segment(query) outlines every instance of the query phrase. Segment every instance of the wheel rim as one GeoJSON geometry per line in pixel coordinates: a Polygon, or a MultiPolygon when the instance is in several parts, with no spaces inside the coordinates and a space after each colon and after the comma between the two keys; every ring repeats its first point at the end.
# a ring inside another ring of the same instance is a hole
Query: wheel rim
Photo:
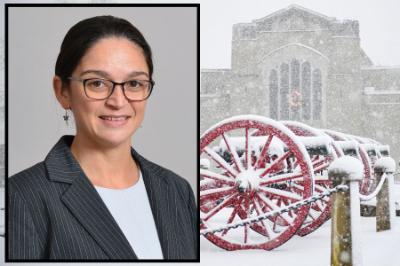
{"type": "MultiPolygon", "coordinates": [[[[319,130],[302,123],[295,121],[282,121],[282,123],[298,136],[305,137],[324,137],[332,140],[328,149],[328,154],[324,155],[310,155],[315,178],[314,194],[319,194],[325,192],[332,187],[332,183],[328,179],[327,169],[332,161],[341,155],[341,154],[337,147],[333,144],[334,140],[331,137],[319,130]]],[[[297,235],[304,236],[313,232],[317,229],[330,218],[331,210],[331,206],[330,197],[328,196],[310,204],[310,210],[305,220],[297,232],[297,235]]]]}
{"type": "MultiPolygon", "coordinates": [[[[311,162],[303,146],[297,142],[295,135],[282,125],[270,119],[256,116],[241,116],[223,121],[206,132],[200,139],[200,158],[207,158],[213,163],[209,170],[201,169],[200,173],[203,184],[200,194],[201,229],[207,229],[234,223],[271,211],[311,196],[313,189],[313,176],[311,168],[311,162]],[[273,154],[280,144],[284,151],[273,160],[273,154]],[[258,148],[257,142],[262,143],[258,148]]],[[[252,249],[264,249],[269,250],[280,246],[293,236],[301,225],[308,212],[309,206],[303,206],[296,210],[246,226],[206,235],[207,239],[216,245],[227,250],[252,249]]]]}

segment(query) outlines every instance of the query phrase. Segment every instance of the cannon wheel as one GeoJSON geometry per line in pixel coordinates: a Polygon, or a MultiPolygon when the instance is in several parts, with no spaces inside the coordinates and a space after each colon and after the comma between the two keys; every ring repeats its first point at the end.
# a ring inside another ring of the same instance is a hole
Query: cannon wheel
{"type": "MultiPolygon", "coordinates": [[[[239,116],[225,120],[211,128],[200,137],[200,157],[209,159],[211,164],[209,169],[199,169],[203,185],[200,189],[200,213],[201,219],[200,230],[221,227],[263,214],[280,208],[311,196],[313,192],[313,175],[311,161],[303,145],[298,142],[297,138],[288,128],[273,120],[258,116],[239,116]],[[268,153],[280,145],[284,148],[283,153],[277,158],[265,163],[268,153]],[[224,144],[229,158],[218,153],[220,142],[224,144]],[[259,150],[254,149],[254,139],[260,139],[264,140],[259,150]],[[241,136],[244,141],[240,144],[233,142],[233,137],[241,136]],[[237,151],[242,148],[242,155],[237,151]]],[[[259,249],[271,250],[283,244],[294,235],[303,222],[309,211],[309,206],[305,205],[297,209],[251,224],[204,235],[207,239],[219,247],[226,250],[259,249]]]]}
{"type": "MultiPolygon", "coordinates": [[[[360,181],[359,188],[359,192],[364,195],[368,195],[369,194],[373,191],[375,186],[373,178],[373,171],[371,161],[365,149],[360,145],[357,150],[358,153],[356,158],[357,158],[362,162],[364,171],[364,175],[362,180],[360,181]]],[[[343,133],[330,130],[324,130],[324,132],[330,136],[336,141],[341,141],[352,140],[358,143],[361,143],[353,136],[347,135],[343,133]]]]}
{"type": "MultiPolygon", "coordinates": [[[[327,155],[316,155],[310,156],[311,158],[315,178],[314,193],[319,194],[324,192],[332,187],[332,183],[328,180],[327,169],[333,160],[343,155],[338,147],[334,145],[334,141],[330,136],[319,130],[299,122],[295,121],[282,121],[282,123],[298,136],[305,137],[323,137],[332,140],[327,155]],[[320,176],[322,172],[323,176],[320,176]]],[[[321,200],[312,203],[308,214],[302,225],[297,232],[297,235],[302,236],[308,235],[316,230],[330,218],[331,210],[331,206],[330,197],[326,197],[321,200]]]]}

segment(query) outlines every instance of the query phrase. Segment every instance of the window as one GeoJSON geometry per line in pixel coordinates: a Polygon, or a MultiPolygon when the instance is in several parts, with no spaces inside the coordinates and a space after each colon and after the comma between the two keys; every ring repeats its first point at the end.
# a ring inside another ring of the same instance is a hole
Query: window
{"type": "Polygon", "coordinates": [[[301,77],[302,82],[301,86],[302,104],[302,118],[305,120],[310,120],[311,116],[311,67],[309,62],[304,62],[302,65],[302,71],[301,69],[302,75],[302,79],[301,77]]]}
{"type": "MultiPolygon", "coordinates": [[[[281,66],[280,71],[280,87],[278,88],[280,91],[280,115],[279,119],[289,119],[289,107],[287,101],[287,100],[289,93],[289,65],[285,63],[284,62],[281,66]]],[[[277,100],[272,103],[277,103],[277,100]]]]}
{"type": "Polygon", "coordinates": [[[291,65],[290,69],[291,73],[290,82],[290,93],[289,97],[290,117],[291,120],[299,120],[300,117],[299,112],[299,104],[301,104],[301,100],[299,99],[300,91],[300,65],[298,60],[294,59],[291,61],[291,65]]]}
{"type": "Polygon", "coordinates": [[[320,119],[321,112],[322,106],[321,107],[322,95],[322,87],[321,76],[321,72],[318,68],[313,71],[313,98],[312,102],[313,108],[313,118],[316,120],[320,119]]]}
{"type": "Polygon", "coordinates": [[[289,62],[283,62],[280,66],[275,69],[272,69],[269,74],[269,116],[274,119],[285,120],[321,120],[322,104],[322,75],[319,68],[313,68],[311,64],[307,61],[302,61],[297,59],[293,59],[289,62]]]}
{"type": "MultiPolygon", "coordinates": [[[[278,92],[278,75],[276,70],[274,68],[270,73],[270,79],[269,88],[270,86],[269,101],[270,103],[278,101],[277,100],[279,95],[278,92]]],[[[274,119],[278,119],[278,104],[270,104],[270,117],[274,119]]]]}

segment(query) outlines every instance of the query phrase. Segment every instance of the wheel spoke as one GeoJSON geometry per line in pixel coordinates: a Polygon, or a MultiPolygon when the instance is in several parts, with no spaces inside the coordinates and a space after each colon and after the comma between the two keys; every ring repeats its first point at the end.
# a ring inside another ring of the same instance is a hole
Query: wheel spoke
{"type": "Polygon", "coordinates": [[[210,210],[209,214],[202,219],[205,221],[206,221],[210,219],[212,217],[222,209],[229,205],[234,203],[235,200],[238,193],[235,193],[226,199],[221,203],[217,206],[210,210]]]}
{"type": "Polygon", "coordinates": [[[270,173],[281,164],[284,160],[290,156],[291,152],[292,151],[288,151],[278,159],[273,162],[270,166],[270,167],[265,170],[260,176],[261,177],[263,177],[269,173],[270,173]]]}
{"type": "Polygon", "coordinates": [[[232,156],[234,164],[235,164],[236,168],[239,172],[243,172],[244,170],[243,166],[241,162],[237,153],[237,152],[232,145],[231,140],[230,142],[230,137],[225,133],[223,133],[222,137],[228,149],[232,156]]]}
{"type": "Polygon", "coordinates": [[[259,133],[260,135],[260,130],[258,129],[253,129],[250,133],[249,131],[249,135],[252,136],[258,136],[259,133]]]}
{"type": "MultiPolygon", "coordinates": [[[[249,216],[249,202],[248,198],[245,198],[244,201],[245,201],[244,205],[245,203],[245,208],[246,214],[245,218],[246,220],[249,216]]],[[[246,244],[248,240],[248,229],[249,225],[247,224],[245,225],[244,226],[244,243],[246,244]]]]}
{"type": "Polygon", "coordinates": [[[304,187],[300,185],[295,182],[293,182],[292,181],[291,186],[292,191],[296,192],[298,194],[303,195],[304,193],[304,187]]]}
{"type": "Polygon", "coordinates": [[[325,158],[321,158],[323,159],[316,159],[312,161],[312,164],[314,169],[322,164],[326,161],[325,158]]]}
{"type": "Polygon", "coordinates": [[[216,184],[214,180],[201,180],[200,183],[200,190],[202,191],[210,189],[214,187],[215,189],[216,184]]]}
{"type": "Polygon", "coordinates": [[[311,209],[310,210],[308,214],[309,216],[312,220],[313,221],[315,221],[318,217],[316,214],[315,215],[311,209]]]}
{"type": "Polygon", "coordinates": [[[287,191],[273,188],[269,187],[259,187],[260,190],[266,193],[272,194],[275,195],[292,200],[298,201],[303,199],[304,198],[300,195],[287,191]]]}
{"type": "Polygon", "coordinates": [[[222,157],[210,148],[209,147],[205,147],[204,149],[205,153],[209,155],[216,163],[227,171],[231,176],[236,177],[237,173],[237,171],[230,166],[222,157]]]}
{"type": "MultiPolygon", "coordinates": [[[[227,221],[227,225],[231,224],[233,220],[238,212],[237,208],[239,207],[237,206],[241,204],[241,199],[238,199],[235,206],[232,211],[230,215],[230,216],[227,221]]],[[[225,229],[222,233],[222,236],[226,235],[226,233],[227,233],[229,229],[225,229]]]]}
{"type": "MultiPolygon", "coordinates": [[[[261,224],[264,228],[267,234],[267,235],[270,239],[274,237],[276,235],[273,231],[269,224],[265,222],[264,224],[264,220],[263,220],[259,222],[261,223],[261,224]]],[[[262,214],[261,206],[259,206],[259,203],[253,198],[252,200],[255,207],[255,208],[257,215],[258,216],[262,214]]]]}
{"type": "Polygon", "coordinates": [[[204,191],[200,191],[200,201],[206,200],[210,198],[217,199],[227,195],[231,194],[236,191],[236,188],[234,187],[224,187],[220,188],[217,188],[211,189],[204,191]]]}
{"type": "Polygon", "coordinates": [[[246,127],[245,132],[245,167],[246,169],[250,169],[251,161],[250,154],[252,153],[248,150],[250,149],[249,144],[249,129],[250,128],[246,127]]]}
{"type": "Polygon", "coordinates": [[[203,177],[211,179],[218,181],[219,181],[224,184],[227,184],[232,186],[235,185],[235,182],[233,178],[230,178],[214,172],[208,170],[202,169],[200,169],[200,175],[203,177]]]}
{"type": "Polygon", "coordinates": [[[328,189],[320,185],[316,184],[314,185],[315,187],[315,191],[319,192],[323,192],[328,190],[328,189]]]}
{"type": "Polygon", "coordinates": [[[324,164],[317,166],[319,167],[314,168],[314,172],[318,172],[323,170],[329,167],[330,164],[327,162],[324,163],[324,164]]]}
{"type": "Polygon", "coordinates": [[[263,147],[261,152],[255,165],[255,169],[259,169],[261,164],[261,160],[265,159],[265,157],[267,153],[269,147],[272,141],[273,136],[274,135],[270,134],[267,139],[265,145],[263,147]]]}
{"type": "Polygon", "coordinates": [[[315,204],[316,205],[317,205],[321,212],[325,209],[321,202],[320,201],[316,201],[315,204]]]}
{"type": "Polygon", "coordinates": [[[271,184],[278,183],[290,180],[293,180],[304,177],[302,173],[284,173],[286,174],[281,174],[271,177],[267,177],[269,178],[265,181],[260,182],[260,186],[270,185],[271,184]]]}
{"type": "MultiPolygon", "coordinates": [[[[264,195],[260,193],[257,193],[257,196],[259,200],[260,200],[270,208],[270,210],[275,210],[280,209],[280,207],[274,203],[274,202],[264,195]]],[[[289,224],[292,225],[294,220],[293,218],[289,217],[290,216],[286,213],[284,213],[277,215],[279,216],[283,219],[289,224]]]]}

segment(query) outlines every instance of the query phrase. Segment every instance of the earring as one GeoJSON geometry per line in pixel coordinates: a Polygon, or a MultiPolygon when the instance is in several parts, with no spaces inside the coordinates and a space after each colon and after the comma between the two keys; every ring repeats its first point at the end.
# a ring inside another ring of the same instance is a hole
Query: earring
{"type": "Polygon", "coordinates": [[[68,109],[65,109],[65,115],[63,117],[64,120],[67,126],[68,126],[68,122],[69,118],[68,109]]]}

